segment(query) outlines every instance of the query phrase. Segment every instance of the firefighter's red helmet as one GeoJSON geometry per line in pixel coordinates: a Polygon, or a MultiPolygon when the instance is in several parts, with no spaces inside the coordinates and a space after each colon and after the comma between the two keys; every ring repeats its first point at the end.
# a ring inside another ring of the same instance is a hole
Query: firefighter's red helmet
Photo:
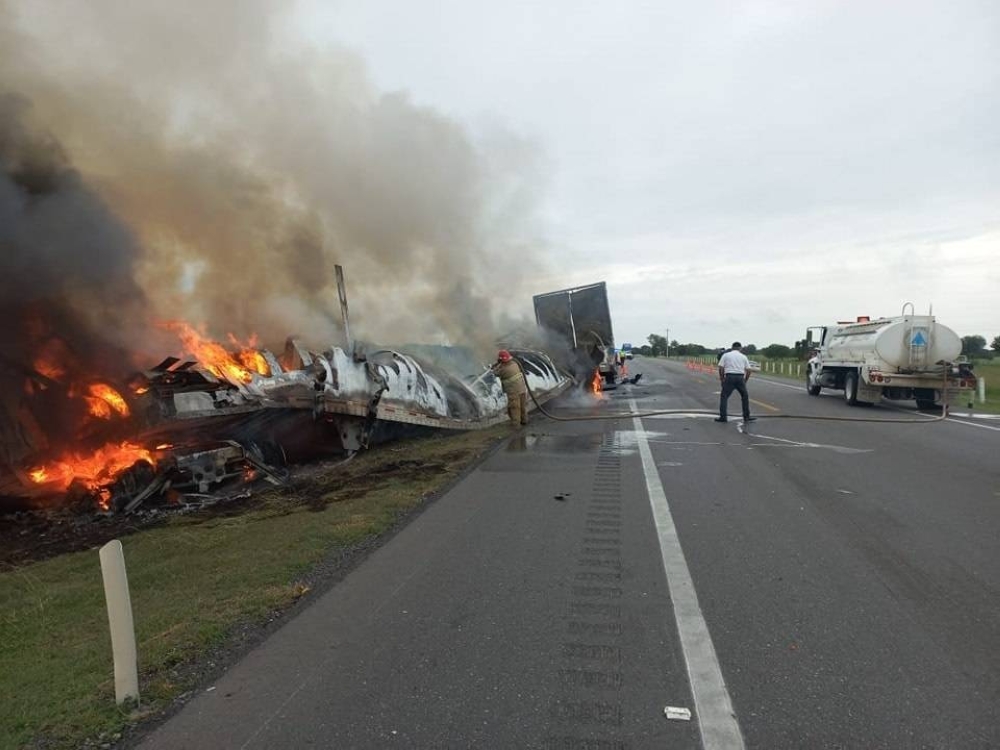
{"type": "Polygon", "coordinates": [[[498,360],[502,362],[509,362],[512,358],[510,352],[504,349],[498,352],[498,360]]]}

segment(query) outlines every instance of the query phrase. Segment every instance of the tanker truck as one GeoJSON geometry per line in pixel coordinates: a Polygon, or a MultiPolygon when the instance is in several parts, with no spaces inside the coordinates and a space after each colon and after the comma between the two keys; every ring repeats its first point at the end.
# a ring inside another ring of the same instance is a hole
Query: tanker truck
{"type": "Polygon", "coordinates": [[[919,409],[932,409],[939,404],[971,402],[976,380],[971,367],[961,355],[962,341],[954,331],[937,322],[932,314],[915,316],[912,303],[906,303],[900,316],[874,319],[860,317],[855,321],[808,328],[806,339],[813,352],[806,369],[806,387],[809,395],[818,396],[822,389],[843,390],[847,405],[873,404],[884,398],[892,400],[915,400],[919,409]]]}

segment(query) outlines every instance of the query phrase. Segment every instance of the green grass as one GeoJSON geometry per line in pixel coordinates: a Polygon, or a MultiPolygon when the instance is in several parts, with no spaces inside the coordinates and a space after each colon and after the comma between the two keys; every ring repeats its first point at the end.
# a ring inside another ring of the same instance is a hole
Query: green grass
{"type": "Polygon", "coordinates": [[[504,428],[412,442],[403,450],[386,446],[288,488],[261,493],[246,512],[229,515],[177,516],[166,525],[122,537],[133,605],[140,669],[141,710],[121,710],[115,705],[111,647],[97,550],[71,554],[0,572],[0,693],[3,697],[0,748],[72,748],[98,736],[113,737],[127,726],[161,709],[193,684],[182,668],[232,639],[239,626],[260,624],[304,594],[303,577],[328,555],[383,533],[496,442],[504,428]]]}
{"type": "Polygon", "coordinates": [[[993,413],[1000,413],[1000,362],[995,360],[987,362],[974,361],[974,371],[978,377],[985,379],[986,385],[986,401],[981,404],[978,400],[978,395],[974,405],[975,410],[993,413]]]}

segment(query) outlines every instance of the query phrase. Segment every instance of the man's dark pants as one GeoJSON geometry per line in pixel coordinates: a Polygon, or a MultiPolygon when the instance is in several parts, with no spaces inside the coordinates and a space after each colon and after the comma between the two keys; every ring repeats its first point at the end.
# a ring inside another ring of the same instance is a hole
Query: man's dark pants
{"type": "Polygon", "coordinates": [[[743,416],[745,420],[750,419],[750,408],[749,397],[743,374],[734,374],[730,373],[725,375],[722,385],[720,400],[719,414],[721,419],[727,419],[727,409],[728,399],[734,390],[738,391],[741,395],[743,416]]]}

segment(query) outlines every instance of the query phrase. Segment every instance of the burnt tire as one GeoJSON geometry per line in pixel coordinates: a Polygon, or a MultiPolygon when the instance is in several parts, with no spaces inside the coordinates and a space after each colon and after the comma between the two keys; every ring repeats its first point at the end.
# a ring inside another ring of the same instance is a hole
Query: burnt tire
{"type": "Polygon", "coordinates": [[[844,389],[845,393],[845,401],[850,406],[856,406],[858,403],[858,375],[854,372],[849,372],[845,377],[844,389]]]}
{"type": "Polygon", "coordinates": [[[933,399],[929,400],[925,399],[917,399],[916,402],[918,410],[925,411],[934,411],[939,409],[938,405],[933,399]]]}

